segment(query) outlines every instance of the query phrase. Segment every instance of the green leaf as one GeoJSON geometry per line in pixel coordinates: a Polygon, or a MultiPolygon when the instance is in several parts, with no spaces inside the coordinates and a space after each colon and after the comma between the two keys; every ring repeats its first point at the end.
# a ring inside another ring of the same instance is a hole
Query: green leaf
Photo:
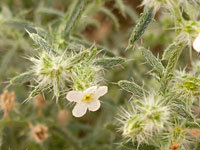
{"type": "Polygon", "coordinates": [[[149,93],[140,86],[133,82],[131,82],[126,80],[122,80],[118,82],[118,84],[122,89],[126,90],[126,91],[131,93],[138,97],[143,97],[145,92],[147,94],[149,93]]]}
{"type": "Polygon", "coordinates": [[[183,47],[179,45],[179,47],[178,45],[175,51],[174,51],[169,59],[169,61],[166,68],[165,75],[166,78],[170,77],[174,70],[178,61],[180,55],[182,51],[183,47]]]}
{"type": "Polygon", "coordinates": [[[166,60],[166,59],[170,58],[176,48],[177,44],[176,46],[176,43],[173,43],[169,45],[165,50],[162,56],[162,60],[166,60]]]}
{"type": "Polygon", "coordinates": [[[33,80],[33,71],[28,71],[30,72],[26,72],[21,74],[17,76],[16,76],[10,80],[10,84],[22,84],[31,80],[32,78],[33,80]]]}
{"type": "MultiPolygon", "coordinates": [[[[70,43],[74,43],[76,45],[81,45],[79,46],[89,48],[94,44],[92,43],[91,43],[83,39],[78,38],[76,37],[72,37],[71,35],[70,39],[70,43]]],[[[97,50],[102,51],[100,52],[107,56],[109,57],[113,57],[116,55],[113,53],[107,48],[97,44],[98,45],[94,45],[97,47],[97,50]]]]}
{"type": "Polygon", "coordinates": [[[63,17],[65,15],[60,11],[52,8],[48,8],[42,7],[38,9],[37,12],[39,13],[43,13],[53,15],[55,15],[59,17],[63,17]]]}
{"type": "Polygon", "coordinates": [[[125,59],[120,57],[114,57],[110,58],[101,58],[97,59],[94,63],[95,65],[105,67],[103,68],[108,68],[123,64],[125,61],[125,59]]]}
{"type": "Polygon", "coordinates": [[[164,70],[165,69],[160,60],[160,59],[155,57],[150,50],[144,48],[140,48],[140,50],[142,53],[142,54],[150,65],[161,75],[163,74],[164,70]]]}
{"type": "Polygon", "coordinates": [[[183,46],[181,43],[179,46],[178,44],[176,48],[171,55],[171,57],[169,59],[167,66],[165,70],[164,75],[161,80],[161,91],[164,92],[166,91],[166,86],[167,88],[168,83],[173,76],[173,73],[176,67],[176,65],[178,61],[178,60],[183,48],[183,46]]]}
{"type": "Polygon", "coordinates": [[[35,43],[43,48],[45,49],[43,50],[46,50],[48,52],[53,52],[55,54],[56,53],[47,42],[46,40],[41,37],[37,34],[33,33],[30,33],[27,29],[26,31],[35,43]]]}
{"type": "Polygon", "coordinates": [[[69,63],[67,67],[67,69],[68,69],[74,65],[78,63],[82,60],[83,60],[89,56],[90,51],[89,50],[85,50],[81,52],[72,57],[69,61],[69,63]]]}
{"type": "Polygon", "coordinates": [[[129,47],[132,47],[135,42],[136,41],[141,37],[144,32],[151,21],[153,17],[153,8],[151,8],[149,9],[144,11],[142,15],[139,20],[139,21],[136,26],[132,32],[132,33],[129,40],[129,47]]]}
{"type": "Polygon", "coordinates": [[[59,30],[60,34],[64,33],[64,37],[67,37],[68,38],[71,32],[71,31],[75,24],[81,16],[83,12],[88,5],[91,0],[74,0],[74,1],[67,12],[66,16],[64,18],[59,30]]]}

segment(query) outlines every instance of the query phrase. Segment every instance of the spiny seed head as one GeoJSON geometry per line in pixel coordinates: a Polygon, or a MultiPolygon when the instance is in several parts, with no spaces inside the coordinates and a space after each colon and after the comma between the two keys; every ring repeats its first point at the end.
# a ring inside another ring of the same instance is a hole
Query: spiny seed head
{"type": "MultiPolygon", "coordinates": [[[[140,115],[136,114],[135,115],[129,118],[124,125],[123,129],[123,133],[122,134],[125,138],[135,140],[139,142],[140,143],[145,142],[142,140],[147,140],[147,139],[144,129],[146,124],[144,119],[140,115]]],[[[149,136],[151,136],[150,134],[149,136]]]]}
{"type": "Polygon", "coordinates": [[[194,141],[195,143],[195,138],[193,137],[189,134],[188,133],[188,129],[183,125],[182,125],[175,123],[174,128],[173,126],[172,130],[170,130],[168,137],[168,138],[171,142],[170,148],[178,148],[182,150],[182,149],[184,150],[188,150],[189,146],[189,144],[193,143],[194,141]]]}
{"type": "Polygon", "coordinates": [[[163,100],[161,97],[157,97],[153,95],[151,95],[139,101],[142,101],[137,103],[139,104],[132,104],[131,102],[131,107],[130,107],[126,110],[123,108],[121,112],[119,120],[122,124],[122,126],[120,130],[123,132],[123,136],[127,139],[129,140],[136,141],[140,144],[143,143],[148,143],[150,138],[150,140],[152,140],[151,136],[152,137],[156,135],[160,132],[165,130],[167,124],[169,128],[170,127],[169,123],[170,115],[170,110],[168,106],[164,106],[163,104],[163,100]]]}
{"type": "Polygon", "coordinates": [[[179,33],[178,37],[177,35],[177,39],[181,44],[181,42],[187,44],[185,45],[189,45],[191,48],[192,43],[196,37],[197,37],[200,32],[200,22],[193,20],[182,20],[181,23],[177,24],[176,28],[175,28],[179,33]]]}
{"type": "Polygon", "coordinates": [[[32,56],[31,60],[34,64],[34,66],[32,67],[36,77],[36,80],[39,84],[41,88],[46,88],[53,87],[54,93],[57,98],[59,97],[60,88],[64,87],[65,82],[68,78],[67,71],[66,73],[66,68],[69,62],[67,62],[67,58],[64,55],[60,56],[55,56],[51,54],[45,53],[47,52],[42,52],[42,54],[37,58],[33,58],[32,56]]]}
{"type": "Polygon", "coordinates": [[[174,81],[173,85],[174,83],[174,88],[176,92],[180,94],[184,97],[188,97],[188,95],[191,99],[191,97],[195,97],[200,95],[200,80],[197,76],[196,78],[192,73],[186,73],[183,71],[181,72],[176,72],[176,75],[174,80],[172,81],[174,81]]]}

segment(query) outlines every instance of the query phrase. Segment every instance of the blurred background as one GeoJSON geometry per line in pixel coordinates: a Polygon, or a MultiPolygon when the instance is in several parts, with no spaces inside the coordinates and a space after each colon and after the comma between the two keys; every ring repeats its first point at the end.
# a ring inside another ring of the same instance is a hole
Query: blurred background
{"type": "MultiPolygon", "coordinates": [[[[126,58],[127,62],[122,65],[105,71],[104,75],[106,79],[105,82],[109,87],[109,91],[107,95],[102,98],[102,106],[100,110],[94,113],[88,113],[83,117],[79,119],[75,118],[71,115],[72,106],[68,104],[64,97],[59,100],[61,104],[58,106],[52,98],[52,94],[48,93],[37,96],[32,100],[25,104],[22,103],[27,97],[32,88],[30,82],[26,82],[20,85],[13,85],[8,87],[9,79],[21,73],[31,69],[32,64],[28,59],[29,56],[35,56],[37,47],[29,37],[25,30],[28,29],[41,35],[48,41],[53,41],[56,34],[58,24],[65,15],[69,7],[73,0],[0,0],[0,95],[6,95],[4,90],[7,88],[11,98],[14,98],[14,105],[12,111],[9,112],[9,118],[6,122],[3,118],[3,108],[0,113],[2,117],[0,121],[1,135],[1,150],[37,150],[41,149],[52,150],[69,150],[73,149],[100,150],[104,150],[125,149],[121,143],[121,138],[116,128],[113,124],[119,107],[123,105],[130,99],[130,95],[117,86],[116,82],[123,79],[128,80],[133,80],[141,86],[145,80],[145,86],[150,87],[158,87],[158,81],[147,73],[151,70],[149,64],[144,64],[145,60],[137,50],[137,46],[141,45],[151,50],[158,58],[162,54],[164,49],[172,42],[175,34],[171,28],[174,24],[172,18],[167,12],[159,11],[141,39],[135,45],[133,49],[125,51],[128,44],[129,37],[143,10],[141,6],[141,0],[97,0],[88,6],[83,15],[79,20],[73,30],[72,41],[56,41],[61,44],[66,42],[71,49],[89,48],[95,42],[100,49],[104,47],[105,51],[99,55],[110,57],[119,56],[126,58]],[[14,91],[14,95],[10,94],[14,91]]],[[[190,70],[191,62],[189,56],[189,50],[184,50],[178,63],[178,68],[186,66],[190,70]]],[[[195,52],[192,57],[194,59],[198,58],[195,52]]]]}

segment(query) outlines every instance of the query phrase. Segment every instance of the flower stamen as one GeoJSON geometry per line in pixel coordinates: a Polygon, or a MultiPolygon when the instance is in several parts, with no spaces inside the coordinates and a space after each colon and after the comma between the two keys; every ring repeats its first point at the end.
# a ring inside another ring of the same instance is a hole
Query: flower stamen
{"type": "Polygon", "coordinates": [[[81,100],[87,103],[91,102],[93,97],[93,94],[85,94],[83,99],[81,100]]]}

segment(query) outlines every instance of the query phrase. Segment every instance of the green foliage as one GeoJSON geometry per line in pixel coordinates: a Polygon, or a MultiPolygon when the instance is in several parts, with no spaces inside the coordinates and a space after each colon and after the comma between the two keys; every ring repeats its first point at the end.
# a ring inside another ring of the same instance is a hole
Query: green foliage
{"type": "Polygon", "coordinates": [[[151,8],[149,9],[144,11],[139,20],[136,26],[133,30],[129,40],[129,46],[133,46],[135,42],[136,41],[140,38],[146,29],[153,18],[153,9],[151,8]]]}
{"type": "Polygon", "coordinates": [[[165,68],[164,67],[159,59],[160,58],[157,58],[152,54],[150,50],[143,48],[138,49],[142,52],[142,54],[149,64],[158,72],[161,77],[163,73],[165,68]]]}
{"type": "Polygon", "coordinates": [[[125,61],[125,59],[120,57],[116,58],[118,57],[114,57],[112,58],[102,58],[95,60],[94,64],[98,66],[101,66],[105,68],[109,68],[115,66],[123,64],[125,61]]]}
{"type": "Polygon", "coordinates": [[[132,93],[133,95],[137,97],[138,96],[139,97],[143,97],[146,92],[147,95],[147,91],[145,90],[140,86],[133,82],[128,81],[124,80],[122,80],[118,82],[118,85],[123,89],[127,91],[132,93]]]}
{"type": "Polygon", "coordinates": [[[192,44],[200,32],[199,9],[199,0],[141,0],[125,0],[61,0],[57,1],[49,0],[34,1],[20,0],[0,0],[0,106],[1,110],[0,131],[0,149],[55,150],[162,150],[171,150],[175,144],[181,150],[199,149],[199,142],[196,138],[200,130],[200,120],[198,116],[200,88],[200,64],[197,53],[192,50],[192,44]],[[80,118],[74,118],[81,114],[86,114],[80,118]],[[136,43],[139,39],[141,42],[136,43]]]}

